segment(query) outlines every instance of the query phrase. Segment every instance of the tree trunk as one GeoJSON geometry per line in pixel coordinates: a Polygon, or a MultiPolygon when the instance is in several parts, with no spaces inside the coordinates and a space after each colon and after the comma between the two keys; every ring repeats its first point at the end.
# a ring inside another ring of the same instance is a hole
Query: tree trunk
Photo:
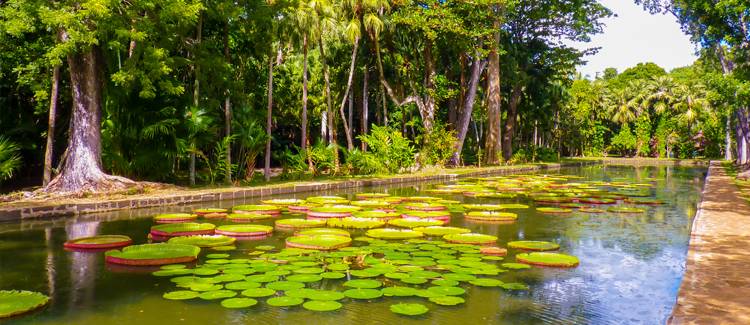
{"type": "Polygon", "coordinates": [[[330,77],[328,68],[321,36],[318,39],[318,44],[324,77],[325,87],[324,91],[326,100],[326,112],[328,132],[328,144],[335,144],[336,141],[334,137],[335,115],[332,109],[332,104],[330,88],[330,77]]]}
{"type": "MultiPolygon", "coordinates": [[[[361,118],[361,134],[368,134],[368,105],[369,101],[368,94],[368,68],[367,64],[364,65],[363,78],[362,103],[361,118]]],[[[361,144],[361,151],[367,151],[367,146],[366,142],[362,141],[361,144]]]]}
{"type": "Polygon", "coordinates": [[[133,181],[120,177],[107,175],[102,171],[101,156],[101,133],[102,73],[103,64],[100,51],[96,45],[80,53],[70,54],[67,59],[70,74],[73,104],[68,141],[68,153],[59,175],[44,188],[44,192],[75,193],[108,191],[122,189],[135,185],[133,181]]]}
{"type": "MultiPolygon", "coordinates": [[[[195,53],[193,53],[194,65],[194,70],[195,76],[194,76],[193,99],[193,107],[199,107],[200,83],[199,77],[200,73],[200,68],[198,64],[198,59],[195,53]]],[[[189,176],[189,181],[191,186],[196,184],[196,154],[194,150],[190,153],[189,176]]],[[[199,15],[198,23],[196,29],[196,46],[199,46],[202,40],[202,34],[203,16],[202,11],[199,15]]]]}
{"type": "MultiPolygon", "coordinates": [[[[265,148],[264,167],[264,177],[266,182],[270,181],[271,176],[270,171],[272,131],[272,118],[273,96],[273,79],[274,59],[272,56],[269,60],[269,67],[267,97],[267,112],[266,125],[267,139],[265,148]]],[[[280,64],[282,53],[281,46],[279,45],[276,58],[277,65],[280,64]]]]}
{"type": "Polygon", "coordinates": [[[307,148],[307,110],[308,88],[308,80],[307,76],[308,68],[308,43],[307,34],[303,35],[303,78],[302,109],[301,142],[301,150],[306,152],[307,148]]]}
{"type": "MultiPolygon", "coordinates": [[[[226,88],[226,94],[224,106],[225,124],[225,137],[230,137],[231,135],[232,113],[230,94],[230,90],[226,88]]],[[[226,149],[226,155],[225,159],[226,167],[225,181],[228,185],[232,183],[232,170],[231,166],[232,162],[231,157],[231,141],[226,149]]],[[[224,38],[223,40],[225,60],[231,65],[231,61],[229,49],[228,36],[228,20],[224,26],[224,38]]]]}
{"type": "Polygon", "coordinates": [[[432,42],[427,38],[425,43],[423,57],[424,55],[425,73],[424,86],[425,90],[424,101],[423,99],[425,114],[422,116],[426,134],[431,134],[434,124],[434,116],[436,103],[434,97],[430,94],[434,93],[436,73],[435,69],[434,60],[432,54],[432,42]]]}
{"type": "Polygon", "coordinates": [[[459,120],[457,138],[454,144],[454,151],[448,163],[451,166],[458,166],[460,162],[461,154],[464,142],[467,134],[468,128],[470,122],[479,81],[481,75],[487,63],[481,59],[478,53],[476,53],[471,69],[472,69],[466,96],[463,106],[462,114],[459,120]]]}
{"type": "Polygon", "coordinates": [[[521,98],[523,88],[519,83],[513,87],[508,104],[507,119],[506,117],[505,125],[502,136],[503,142],[502,144],[503,160],[510,160],[513,153],[512,147],[514,130],[517,114],[517,108],[521,98]]]}
{"type": "Polygon", "coordinates": [[[53,151],[54,147],[55,131],[56,116],[58,99],[60,75],[60,66],[56,65],[53,69],[49,112],[48,117],[48,123],[47,140],[45,152],[44,170],[43,181],[43,186],[46,186],[50,182],[52,173],[53,151]]]}
{"type": "Polygon", "coordinates": [[[354,146],[353,143],[353,136],[350,127],[352,124],[353,96],[350,94],[354,78],[356,59],[358,48],[359,42],[359,38],[356,38],[354,42],[352,51],[350,67],[347,84],[342,100],[339,111],[342,118],[344,128],[346,136],[347,146],[347,150],[352,150],[354,146]],[[349,121],[347,122],[344,112],[344,107],[347,101],[349,98],[349,121]]]}
{"type": "Polygon", "coordinates": [[[733,159],[731,148],[731,115],[727,117],[725,125],[725,160],[730,161],[733,159]]]}
{"type": "Polygon", "coordinates": [[[493,45],[492,49],[489,54],[488,73],[488,87],[487,130],[485,138],[485,164],[498,164],[502,153],[501,128],[501,117],[502,119],[501,102],[500,69],[500,63],[497,45],[493,45]]]}

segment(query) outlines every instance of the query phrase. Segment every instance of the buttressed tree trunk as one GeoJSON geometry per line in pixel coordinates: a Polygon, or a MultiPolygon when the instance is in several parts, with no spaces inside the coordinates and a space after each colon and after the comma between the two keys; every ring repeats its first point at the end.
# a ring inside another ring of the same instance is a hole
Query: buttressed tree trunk
{"type": "Polygon", "coordinates": [[[488,73],[488,87],[487,130],[485,140],[485,164],[498,164],[502,153],[501,126],[501,118],[502,114],[501,107],[500,65],[498,50],[495,44],[489,54],[488,73]]]}
{"type": "Polygon", "coordinates": [[[73,104],[68,142],[67,157],[61,168],[61,173],[44,188],[44,192],[67,193],[98,192],[122,189],[136,185],[133,181],[120,177],[107,175],[102,171],[101,158],[101,132],[102,70],[103,64],[99,48],[94,46],[81,52],[69,55],[67,61],[70,73],[70,82],[72,93],[73,104]]]}
{"type": "Polygon", "coordinates": [[[43,181],[43,186],[46,186],[51,181],[52,169],[53,154],[55,134],[55,127],[58,98],[60,75],[60,66],[56,65],[53,69],[49,112],[48,119],[48,123],[47,140],[45,152],[44,170],[43,181]]]}
{"type": "Polygon", "coordinates": [[[473,61],[471,69],[472,69],[467,93],[464,101],[462,113],[458,123],[458,131],[457,138],[454,144],[454,151],[448,163],[451,166],[458,166],[460,162],[461,154],[464,142],[467,134],[468,128],[470,122],[477,91],[479,80],[486,63],[477,53],[473,61]]]}
{"type": "Polygon", "coordinates": [[[513,153],[512,148],[513,137],[517,114],[517,108],[521,98],[523,88],[519,83],[513,87],[508,105],[507,117],[505,123],[505,125],[502,136],[503,141],[502,144],[503,159],[507,161],[510,159],[513,153]]]}

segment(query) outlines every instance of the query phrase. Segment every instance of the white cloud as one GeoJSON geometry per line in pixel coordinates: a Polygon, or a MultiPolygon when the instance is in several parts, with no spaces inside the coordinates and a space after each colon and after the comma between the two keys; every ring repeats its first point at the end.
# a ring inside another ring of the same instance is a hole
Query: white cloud
{"type": "Polygon", "coordinates": [[[594,47],[601,47],[597,54],[585,57],[587,64],[578,67],[579,71],[585,76],[595,77],[597,73],[609,67],[615,67],[620,72],[641,62],[654,62],[668,71],[674,68],[692,64],[696,60],[695,48],[687,35],[682,32],[674,16],[661,14],[653,15],[645,11],[632,0],[599,0],[602,4],[614,12],[617,16],[605,20],[604,32],[593,37],[591,42],[575,44],[576,48],[582,49],[594,47]]]}

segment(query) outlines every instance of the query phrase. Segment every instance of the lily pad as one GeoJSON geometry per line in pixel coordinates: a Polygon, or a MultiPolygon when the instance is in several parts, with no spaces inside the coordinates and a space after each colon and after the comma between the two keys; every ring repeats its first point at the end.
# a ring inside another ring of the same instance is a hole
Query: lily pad
{"type": "Polygon", "coordinates": [[[307,310],[324,312],[329,311],[333,311],[339,309],[343,306],[341,303],[334,301],[322,301],[314,300],[306,302],[301,306],[307,310]]]}
{"type": "Polygon", "coordinates": [[[304,283],[321,281],[323,279],[321,275],[315,274],[294,274],[296,275],[291,275],[285,278],[289,281],[302,282],[304,283]]]}
{"type": "Polygon", "coordinates": [[[221,305],[226,308],[234,309],[243,308],[247,308],[255,305],[259,302],[257,300],[250,298],[232,298],[228,299],[222,300],[221,305]]]}
{"type": "Polygon", "coordinates": [[[396,304],[390,306],[390,310],[394,313],[399,314],[411,316],[415,316],[425,314],[430,310],[426,306],[416,303],[400,303],[396,304]]]}
{"type": "Polygon", "coordinates": [[[517,214],[509,212],[489,211],[472,211],[465,214],[464,218],[469,221],[478,222],[483,222],[494,223],[492,222],[503,223],[514,222],[517,218],[517,214]]]}
{"type": "Polygon", "coordinates": [[[388,220],[389,225],[406,228],[424,227],[431,226],[437,226],[445,224],[445,222],[440,220],[432,219],[425,219],[403,218],[399,218],[395,219],[388,220]]]}
{"type": "Polygon", "coordinates": [[[503,284],[503,282],[499,280],[495,279],[485,278],[478,278],[473,280],[469,281],[469,283],[477,286],[484,287],[497,287],[503,284]]]}
{"type": "Polygon", "coordinates": [[[533,252],[531,253],[524,253],[516,255],[516,260],[523,263],[534,265],[557,267],[576,267],[579,263],[579,259],[575,256],[557,253],[541,252],[533,252]]]}
{"type": "Polygon", "coordinates": [[[69,240],[64,243],[64,247],[68,249],[80,249],[84,250],[91,249],[105,249],[118,248],[130,245],[132,241],[131,237],[120,235],[100,235],[98,236],[86,237],[69,240]]]}
{"type": "Polygon", "coordinates": [[[256,282],[244,281],[236,281],[238,282],[234,282],[226,283],[225,286],[226,289],[235,290],[245,290],[249,289],[258,288],[260,287],[260,283],[256,282]]]}
{"type": "Polygon", "coordinates": [[[201,247],[209,247],[224,246],[233,244],[236,240],[235,238],[222,235],[194,235],[190,236],[183,236],[170,238],[168,242],[170,244],[174,244],[191,245],[201,247]]]}
{"type": "Polygon", "coordinates": [[[416,295],[417,291],[417,289],[409,287],[397,286],[393,286],[391,287],[387,287],[382,289],[383,295],[387,296],[404,297],[412,296],[416,295]]]}
{"type": "Polygon", "coordinates": [[[459,287],[443,286],[434,286],[427,288],[427,290],[438,294],[449,296],[462,295],[466,292],[465,289],[459,287]]]}
{"type": "Polygon", "coordinates": [[[439,305],[448,306],[452,306],[464,303],[465,301],[463,298],[454,296],[439,296],[437,297],[433,297],[429,298],[430,301],[439,305]]]}
{"type": "Polygon", "coordinates": [[[315,197],[310,197],[306,198],[306,201],[311,203],[322,204],[345,204],[349,202],[350,201],[346,199],[338,196],[313,196],[315,197]]]}
{"type": "Polygon", "coordinates": [[[306,249],[323,250],[332,250],[348,246],[351,244],[352,239],[348,237],[335,235],[313,235],[311,236],[294,236],[286,238],[286,246],[290,247],[306,249]]]}
{"type": "Polygon", "coordinates": [[[233,207],[232,210],[235,213],[255,213],[264,214],[277,215],[281,213],[279,207],[274,205],[268,205],[265,204],[261,205],[241,205],[233,207]]]}
{"type": "Polygon", "coordinates": [[[22,314],[42,307],[49,302],[49,297],[38,292],[11,290],[2,290],[0,293],[0,319],[22,314]]]}
{"type": "Polygon", "coordinates": [[[555,250],[559,249],[559,245],[555,243],[543,241],[512,241],[508,243],[508,247],[511,248],[526,250],[535,251],[546,251],[555,250]]]}
{"type": "Polygon", "coordinates": [[[311,228],[321,227],[327,225],[325,220],[301,219],[282,219],[275,222],[275,226],[278,228],[294,229],[311,228]]]}
{"type": "Polygon", "coordinates": [[[373,218],[347,217],[343,218],[330,218],[327,222],[328,226],[333,227],[343,228],[362,229],[369,229],[381,227],[385,225],[385,222],[379,219],[373,218]]]}
{"type": "Polygon", "coordinates": [[[502,263],[501,265],[503,268],[510,269],[518,270],[523,269],[530,269],[531,267],[530,265],[522,263],[502,263]]]}
{"type": "Polygon", "coordinates": [[[150,232],[153,236],[164,237],[186,236],[195,235],[210,235],[214,233],[215,225],[210,223],[177,223],[173,224],[164,224],[152,226],[150,232]]]}
{"type": "Polygon", "coordinates": [[[568,214],[573,212],[573,210],[571,209],[566,208],[550,207],[538,207],[535,209],[539,212],[546,214],[568,214]]]}
{"type": "Polygon", "coordinates": [[[315,207],[310,209],[307,213],[308,218],[339,218],[348,217],[352,215],[352,213],[361,210],[362,208],[357,206],[345,205],[334,205],[330,206],[315,207]]]}
{"type": "Polygon", "coordinates": [[[304,283],[291,281],[280,281],[276,282],[273,282],[266,284],[266,288],[267,288],[278,291],[286,291],[290,290],[303,288],[305,287],[304,283]]]}
{"type": "Polygon", "coordinates": [[[468,244],[483,245],[495,243],[497,241],[497,237],[489,235],[474,233],[465,233],[461,234],[454,234],[443,236],[446,241],[454,243],[468,244]]]}
{"type": "Polygon", "coordinates": [[[116,250],[109,251],[105,253],[105,260],[109,263],[139,266],[140,265],[160,265],[182,263],[190,262],[195,260],[200,251],[199,247],[187,245],[164,243],[148,244],[129,246],[124,248],[120,251],[116,250]]]}
{"type": "Polygon", "coordinates": [[[185,290],[179,290],[177,291],[173,291],[163,294],[163,298],[170,300],[184,300],[193,299],[198,297],[200,293],[195,291],[185,290]]]}
{"type": "Polygon", "coordinates": [[[245,224],[241,225],[226,225],[220,226],[216,228],[215,233],[224,235],[237,237],[256,236],[263,236],[271,234],[273,231],[273,227],[262,225],[248,225],[245,224]]]}
{"type": "Polygon", "coordinates": [[[413,230],[424,233],[425,235],[432,236],[442,236],[452,234],[468,233],[472,231],[466,228],[455,227],[435,226],[430,226],[428,227],[419,227],[413,228],[413,230]]]}
{"type": "Polygon", "coordinates": [[[271,306],[278,307],[288,307],[300,305],[304,302],[303,298],[292,297],[284,296],[274,297],[267,300],[266,299],[266,303],[271,306]]]}
{"type": "Polygon", "coordinates": [[[238,294],[234,291],[230,290],[214,290],[210,291],[206,291],[201,293],[198,297],[205,300],[215,300],[220,299],[231,298],[237,295],[238,294]]]}
{"type": "Polygon", "coordinates": [[[500,287],[507,290],[528,290],[529,288],[526,284],[520,283],[505,283],[500,286],[500,287]]]}
{"type": "Polygon", "coordinates": [[[168,214],[159,214],[154,217],[154,221],[158,223],[178,223],[191,221],[196,220],[198,216],[197,214],[181,213],[170,213],[168,214]]]}
{"type": "Polygon", "coordinates": [[[385,228],[386,229],[374,229],[366,231],[366,235],[370,237],[384,239],[409,239],[422,237],[423,233],[417,231],[411,230],[405,230],[385,228]]]}
{"type": "Polygon", "coordinates": [[[275,215],[255,213],[235,213],[227,215],[227,219],[233,222],[240,223],[245,223],[265,220],[270,219],[275,217],[275,215]]]}
{"type": "Polygon", "coordinates": [[[350,237],[349,231],[341,229],[329,228],[314,228],[308,229],[301,230],[295,233],[295,235],[300,236],[328,235],[332,235],[350,237]]]}
{"type": "Polygon", "coordinates": [[[279,206],[285,207],[286,206],[292,205],[303,204],[305,201],[301,199],[297,199],[291,198],[293,199],[270,199],[261,201],[262,203],[266,205],[279,206]]]}
{"type": "Polygon", "coordinates": [[[350,289],[343,292],[346,297],[354,299],[367,300],[382,297],[383,293],[379,290],[375,289],[350,289]]]}
{"type": "Polygon", "coordinates": [[[628,214],[636,214],[645,213],[645,210],[643,209],[631,207],[610,207],[607,211],[615,213],[628,214]]]}
{"type": "Polygon", "coordinates": [[[314,290],[308,294],[307,298],[312,300],[329,301],[340,300],[346,297],[342,292],[327,290],[314,290]]]}
{"type": "Polygon", "coordinates": [[[378,288],[382,286],[382,284],[380,281],[368,279],[357,279],[353,280],[350,280],[343,283],[343,286],[348,287],[359,289],[373,289],[378,288]]]}
{"type": "Polygon", "coordinates": [[[275,290],[267,288],[251,288],[253,289],[248,289],[241,292],[241,295],[248,297],[254,298],[271,296],[275,294],[276,292],[275,290]]]}

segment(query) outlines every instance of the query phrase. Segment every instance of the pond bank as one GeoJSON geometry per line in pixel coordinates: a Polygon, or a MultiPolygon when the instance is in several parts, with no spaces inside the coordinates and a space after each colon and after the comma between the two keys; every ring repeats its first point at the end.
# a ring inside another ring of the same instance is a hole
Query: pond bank
{"type": "Polygon", "coordinates": [[[386,185],[402,183],[430,181],[451,181],[466,177],[506,174],[547,170],[556,170],[560,167],[596,163],[592,161],[569,161],[561,163],[547,163],[477,168],[466,168],[431,170],[412,174],[381,177],[361,177],[338,180],[310,181],[300,181],[248,187],[232,187],[205,189],[177,189],[161,190],[150,193],[111,198],[74,198],[51,201],[22,201],[0,204],[0,221],[6,221],[87,214],[129,209],[133,209],[238,199],[326,190],[337,190],[349,188],[386,185]]]}
{"type": "Polygon", "coordinates": [[[693,223],[686,265],[686,270],[680,287],[677,301],[671,316],[667,322],[671,324],[750,324],[750,279],[747,275],[750,265],[750,207],[739,195],[739,190],[721,162],[713,161],[710,166],[703,192],[703,197],[693,223]]]}

